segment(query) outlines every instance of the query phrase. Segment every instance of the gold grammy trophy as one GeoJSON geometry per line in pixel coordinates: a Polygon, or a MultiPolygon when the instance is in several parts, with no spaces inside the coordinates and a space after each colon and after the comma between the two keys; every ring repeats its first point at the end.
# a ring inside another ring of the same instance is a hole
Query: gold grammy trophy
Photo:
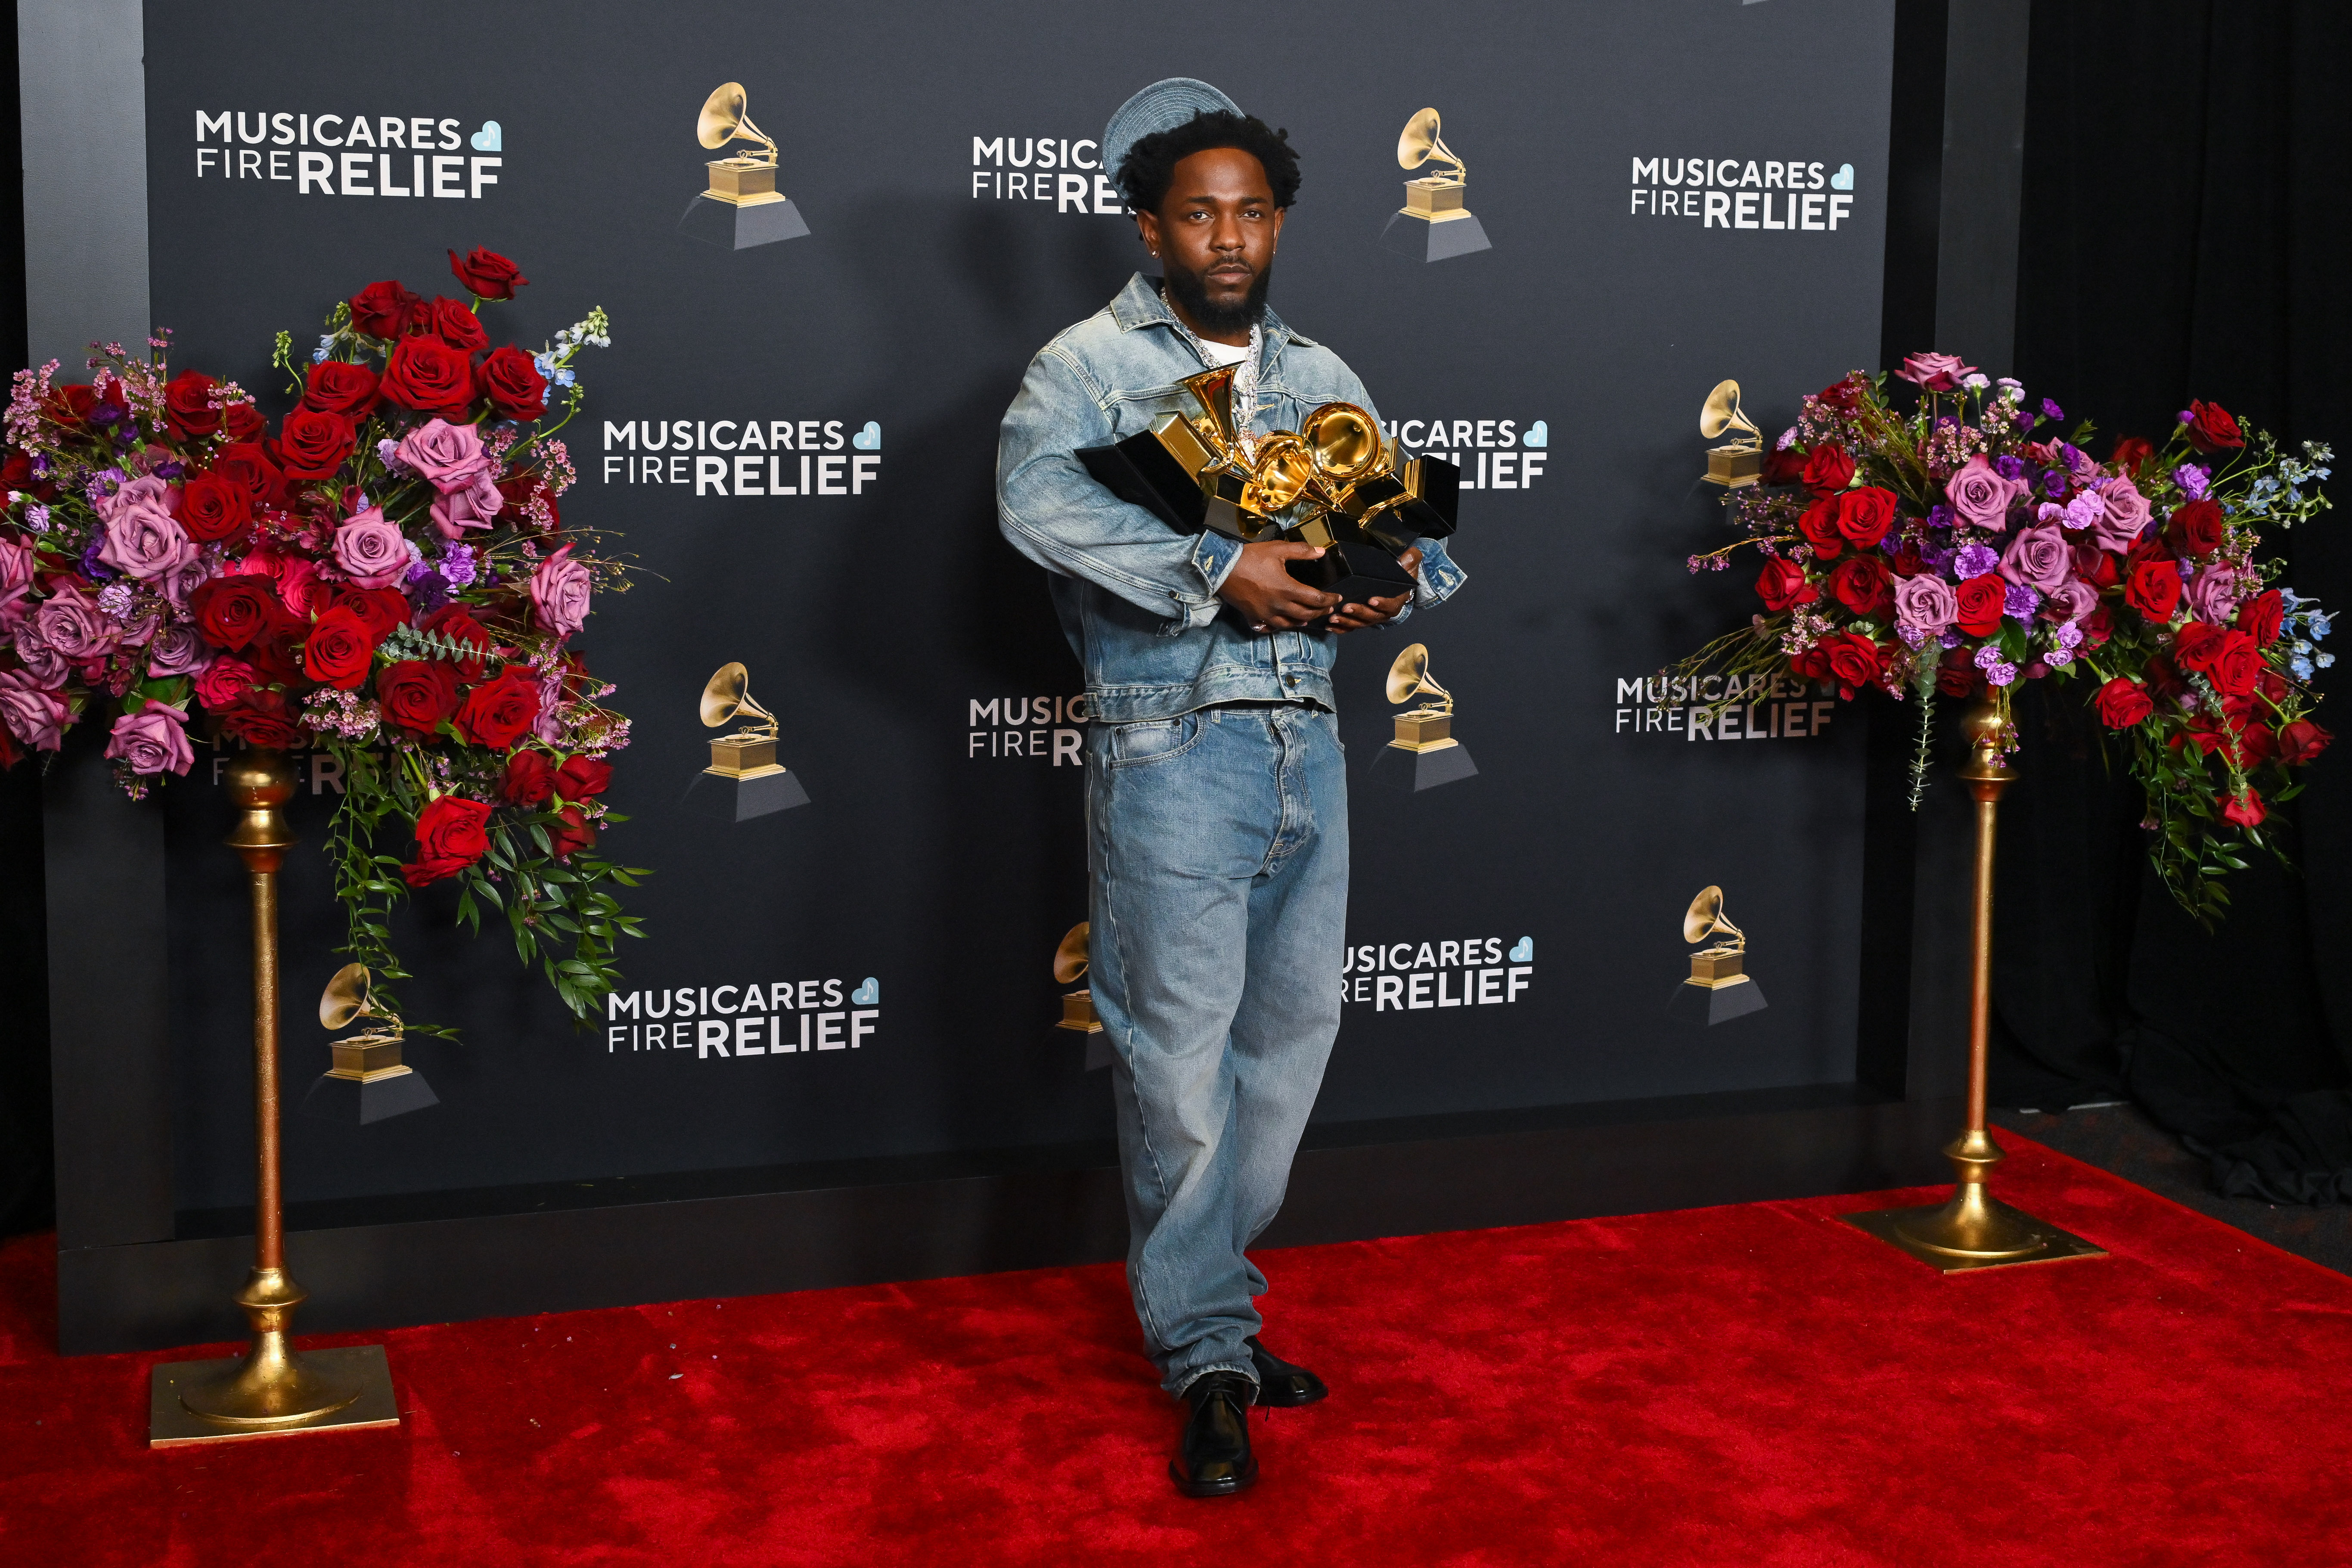
{"type": "Polygon", "coordinates": [[[708,162],[708,188],[691,203],[678,227],[691,236],[735,251],[807,235],[810,231],[795,206],[776,186],[779,150],[777,142],[748,118],[746,91],[740,83],[727,82],[709,94],[698,117],[697,134],[702,147],[715,151],[739,141],[757,143],[757,147],[708,162]]]}
{"type": "MultiPolygon", "coordinates": [[[[1087,1036],[1085,1068],[1089,1071],[1109,1064],[1111,1054],[1105,1029],[1094,1008],[1090,988],[1082,988],[1063,994],[1063,1015],[1054,1027],[1087,1036]]],[[[1090,922],[1081,922],[1068,931],[1056,948],[1052,973],[1057,984],[1069,985],[1083,977],[1090,969],[1090,922]]]]}
{"type": "Polygon", "coordinates": [[[286,852],[295,842],[283,808],[296,787],[296,772],[280,750],[256,747],[237,753],[226,763],[223,781],[241,816],[227,841],[247,868],[253,952],[257,1184],[255,1258],[247,1284],[235,1299],[253,1331],[247,1352],[242,1358],[159,1363],[151,1370],[150,1447],[224,1441],[302,1431],[396,1426],[400,1418],[381,1344],[296,1352],[291,1343],[293,1311],[308,1296],[286,1268],[280,1173],[279,994],[277,879],[286,852]]]}
{"type": "Polygon", "coordinates": [[[2098,1247],[1989,1195],[1986,1180],[2005,1155],[1989,1135],[1986,1112],[1991,989],[1993,887],[1998,801],[2017,774],[2006,763],[2009,721],[1996,700],[1976,702],[1962,721],[1971,755],[1958,775],[1969,785],[1977,815],[1972,906],[1970,1035],[1965,1128],[1944,1151],[1957,1174],[1955,1192],[1946,1204],[1845,1215],[1843,1219],[1948,1274],[2011,1266],[2105,1257],[2098,1247]]]}
{"type": "Polygon", "coordinates": [[[1669,1016],[1679,1020],[1713,1025],[1764,1009],[1768,1005],[1759,986],[1745,972],[1746,935],[1724,916],[1722,889],[1708,885],[1691,901],[1681,923],[1683,940],[1689,944],[1724,938],[1689,957],[1690,975],[1676,987],[1668,1007],[1669,1016]]]}
{"type": "Polygon", "coordinates": [[[1429,655],[1425,645],[1415,643],[1403,649],[1392,663],[1385,679],[1385,695],[1391,703],[1407,703],[1418,698],[1435,699],[1393,717],[1394,737],[1373,760],[1374,777],[1391,779],[1399,786],[1417,792],[1473,776],[1478,772],[1467,751],[1450,732],[1454,703],[1452,695],[1428,675],[1429,655]]]}
{"type": "Polygon", "coordinates": [[[797,778],[777,761],[778,721],[748,694],[748,668],[738,661],[722,666],[707,682],[699,699],[698,715],[704,727],[715,729],[740,717],[748,721],[741,729],[710,741],[710,762],[689,787],[689,798],[702,802],[730,821],[740,822],[807,804],[810,798],[797,778]]]}
{"type": "Polygon", "coordinates": [[[1740,408],[1740,389],[1736,380],[1725,379],[1712,390],[1703,405],[1700,422],[1701,436],[1712,440],[1735,428],[1748,433],[1709,451],[1706,481],[1729,488],[1740,488],[1759,483],[1762,461],[1761,434],[1740,408]]]}
{"type": "Polygon", "coordinates": [[[380,1004],[373,992],[372,972],[356,962],[341,969],[328,984],[318,1007],[320,1025],[331,1033],[359,1021],[375,1026],[329,1045],[333,1066],[314,1083],[303,1104],[306,1113],[366,1124],[439,1102],[421,1074],[402,1061],[404,1026],[397,1016],[380,1004]]]}
{"type": "Polygon", "coordinates": [[[1410,118],[1399,138],[1396,158],[1401,168],[1415,171],[1433,163],[1450,166],[1450,173],[1429,173],[1405,182],[1405,205],[1391,216],[1381,237],[1382,247],[1429,263],[1492,247],[1480,224],[1466,207],[1466,165],[1441,139],[1439,111],[1426,107],[1410,118]]]}

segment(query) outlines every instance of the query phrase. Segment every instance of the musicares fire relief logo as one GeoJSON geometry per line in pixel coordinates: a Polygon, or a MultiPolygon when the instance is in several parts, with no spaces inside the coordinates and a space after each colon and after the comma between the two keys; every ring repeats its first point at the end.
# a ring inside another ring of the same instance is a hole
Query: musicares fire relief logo
{"type": "Polygon", "coordinates": [[[859,982],[838,978],[719,985],[686,985],[607,995],[607,1054],[644,1051],[692,1052],[695,1060],[730,1059],[865,1048],[879,1032],[879,980],[869,975],[859,982]]]}
{"type": "Polygon", "coordinates": [[[1053,766],[1083,766],[1084,725],[1090,715],[1084,693],[1066,697],[1020,696],[968,700],[967,757],[972,759],[1050,759],[1053,766]]]}
{"type": "Polygon", "coordinates": [[[882,429],[877,420],[857,424],[843,419],[604,420],[601,479],[606,484],[664,485],[679,497],[857,497],[880,479],[882,429]]]}
{"type": "Polygon", "coordinates": [[[1514,1004],[1531,987],[1535,971],[1533,937],[1522,936],[1514,942],[1496,937],[1351,945],[1347,949],[1342,970],[1342,1004],[1370,1003],[1375,1012],[1423,1010],[1514,1004]]]}
{"type": "Polygon", "coordinates": [[[1853,164],[1845,162],[1828,174],[1822,162],[1697,158],[1633,157],[1629,215],[1696,219],[1702,228],[1835,233],[1853,216],[1855,178],[1853,164]]]}
{"type": "Polygon", "coordinates": [[[1523,426],[1516,419],[1433,419],[1383,420],[1383,433],[1412,452],[1444,458],[1460,469],[1463,489],[1531,489],[1543,476],[1548,463],[1549,421],[1538,418],[1523,426]]]}
{"type": "Polygon", "coordinates": [[[1124,198],[1102,171],[1096,140],[1004,135],[988,138],[973,135],[971,142],[971,199],[1028,203],[1055,213],[1116,216],[1125,211],[1124,198]]]}
{"type": "Polygon", "coordinates": [[[230,110],[196,110],[195,171],[197,178],[292,183],[298,195],[481,199],[487,188],[500,184],[503,130],[497,120],[486,120],[469,134],[458,119],[230,110]]]}
{"type": "Polygon", "coordinates": [[[1812,683],[1790,675],[1727,677],[1719,674],[1696,678],[1655,675],[1615,679],[1614,732],[1679,737],[1689,742],[1703,741],[1811,739],[1825,735],[1837,710],[1833,683],[1820,682],[1818,698],[1812,694],[1812,683]]]}

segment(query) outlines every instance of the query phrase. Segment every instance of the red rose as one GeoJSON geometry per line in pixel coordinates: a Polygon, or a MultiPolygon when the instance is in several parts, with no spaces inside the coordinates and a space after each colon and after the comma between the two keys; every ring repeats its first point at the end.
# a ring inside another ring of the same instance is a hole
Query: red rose
{"type": "Polygon", "coordinates": [[[2139,437],[2122,437],[2117,440],[2109,462],[2120,474],[2136,477],[2147,461],[2154,456],[2154,448],[2151,443],[2139,437]]]}
{"type": "Polygon", "coordinates": [[[2243,725],[2239,735],[2242,768],[2251,770],[2276,755],[2279,744],[2276,733],[2262,723],[2249,720],[2243,725]]]}
{"type": "Polygon", "coordinates": [[[223,447],[215,458],[211,471],[243,487],[254,510],[283,505],[288,489],[285,476],[257,443],[237,442],[223,447]]]}
{"type": "Polygon", "coordinates": [[[2114,553],[2089,543],[2078,543],[2072,547],[2076,574],[2094,588],[2102,590],[2116,586],[2120,581],[2117,558],[2114,553]]]}
{"type": "Polygon", "coordinates": [[[1856,555],[1840,563],[1830,575],[1830,587],[1839,602],[1856,616],[1870,617],[1892,605],[1892,590],[1888,571],[1877,555],[1856,555]]]}
{"type": "Polygon", "coordinates": [[[11,489],[31,494],[40,500],[47,501],[53,500],[57,492],[57,486],[53,481],[37,480],[32,473],[30,455],[22,451],[10,451],[0,466],[0,492],[11,489]]]}
{"type": "Polygon", "coordinates": [[[311,627],[303,650],[304,670],[310,679],[345,690],[356,689],[367,678],[375,641],[366,622],[351,608],[338,607],[327,610],[311,627]]]}
{"type": "Polygon", "coordinates": [[[513,262],[498,254],[478,247],[461,261],[452,249],[449,254],[452,274],[476,296],[485,300],[503,300],[511,299],[516,289],[529,283],[513,262]]]}
{"type": "Polygon", "coordinates": [[[376,690],[384,716],[398,726],[420,736],[430,736],[456,711],[458,694],[457,679],[445,664],[412,660],[394,663],[377,675],[376,690]]]}
{"type": "Polygon", "coordinates": [[[381,383],[383,396],[399,405],[462,423],[475,396],[469,356],[433,337],[412,337],[402,342],[392,353],[381,383]]]}
{"type": "Polygon", "coordinates": [[[457,668],[464,680],[470,682],[481,679],[487,659],[496,656],[496,644],[488,632],[479,625],[463,605],[452,604],[432,613],[421,624],[422,630],[461,645],[480,649],[480,655],[458,659],[457,668]]]}
{"type": "Polygon", "coordinates": [[[1927,574],[1928,570],[1916,548],[1906,544],[1897,550],[1890,563],[1893,574],[1899,578],[1906,578],[1927,574]]]}
{"type": "Polygon", "coordinates": [[[299,406],[287,415],[281,424],[278,454],[285,474],[297,479],[317,479],[331,477],[351,455],[355,446],[355,431],[351,422],[341,416],[299,406]]]}
{"type": "Polygon", "coordinates": [[[419,889],[467,868],[488,852],[487,826],[492,809],[486,804],[445,795],[429,802],[415,826],[418,854],[417,862],[401,865],[402,876],[412,889],[419,889]]]}
{"type": "Polygon", "coordinates": [[[480,395],[488,399],[501,417],[520,421],[536,420],[545,413],[548,384],[530,356],[510,346],[500,348],[486,357],[477,371],[477,383],[480,395]]]}
{"type": "Polygon", "coordinates": [[[2278,737],[2280,760],[2290,765],[2300,765],[2315,760],[2326,748],[2332,738],[2332,734],[2308,720],[2295,720],[2283,727],[2278,737]]]}
{"type": "Polygon", "coordinates": [[[1836,499],[1824,497],[1814,501],[1800,518],[1798,530],[1814,548],[1817,558],[1823,560],[1834,559],[1841,552],[1845,540],[1837,528],[1839,503],[1836,499]]]}
{"type": "Polygon", "coordinates": [[[252,499],[241,482],[213,471],[192,477],[182,492],[179,522],[190,538],[199,542],[215,542],[228,540],[241,533],[251,521],[252,499]]]}
{"type": "Polygon", "coordinates": [[[488,347],[488,338],[474,310],[465,303],[437,296],[428,307],[419,312],[412,329],[416,332],[432,334],[452,348],[469,354],[488,347]]]}
{"type": "Polygon", "coordinates": [[[229,441],[238,443],[257,441],[266,428],[266,422],[257,408],[249,402],[231,404],[223,412],[223,430],[229,441]]]}
{"type": "Polygon", "coordinates": [[[1937,675],[1937,689],[1939,695],[1957,698],[1969,696],[1979,684],[1980,673],[1973,665],[1968,650],[1962,647],[1946,650],[1939,661],[1937,675]]]}
{"type": "Polygon", "coordinates": [[[2126,678],[2117,677],[2107,681],[2096,694],[2097,713],[2102,722],[2113,729],[2128,729],[2147,720],[2154,710],[2153,701],[2143,688],[2126,678]]]}
{"type": "Polygon", "coordinates": [[[328,596],[331,606],[351,609],[365,624],[373,641],[381,642],[393,629],[405,624],[409,616],[408,600],[395,588],[362,588],[347,583],[334,585],[328,596]]]}
{"type": "Polygon", "coordinates": [[[1824,389],[1817,396],[1818,401],[1831,408],[1841,411],[1850,411],[1858,405],[1861,389],[1853,379],[1847,378],[1824,389]]]}
{"type": "Polygon", "coordinates": [[[1955,591],[1958,603],[1957,627],[1966,635],[1979,637],[1990,636],[1998,631],[2003,615],[2008,584],[1996,574],[1989,573],[1958,584],[1955,591]]]}
{"type": "Polygon", "coordinates": [[[1883,674],[1885,661],[1885,650],[1872,639],[1853,633],[1841,633],[1823,638],[1821,644],[1831,674],[1846,689],[1858,689],[1876,683],[1883,674]]]}
{"type": "Polygon", "coordinates": [[[2266,664],[2258,683],[2258,690],[2262,696],[2274,705],[2284,701],[2291,689],[2285,678],[2266,664]]]}
{"type": "Polygon", "coordinates": [[[2113,634],[2113,618],[2109,606],[2103,602],[2079,623],[2084,634],[2083,647],[2095,649],[2107,642],[2113,634]]]}
{"type": "Polygon", "coordinates": [[[575,754],[567,759],[557,771],[555,776],[555,793],[566,800],[576,803],[590,799],[604,793],[608,786],[613,770],[611,764],[575,754]]]}
{"type": "Polygon", "coordinates": [[[1815,495],[1830,495],[1845,489],[1853,477],[1855,467],[1853,460],[1843,448],[1833,445],[1824,445],[1814,449],[1806,460],[1801,474],[1802,481],[1815,495]]]}
{"type": "Polygon", "coordinates": [[[2169,659],[2161,655],[2152,655],[2144,668],[2147,686],[2153,695],[2177,700],[2188,690],[2187,684],[2169,659]]]}
{"type": "Polygon", "coordinates": [[[2165,540],[2182,554],[2200,559],[2209,556],[2221,544],[2223,534],[2223,514],[2218,503],[2205,500],[2187,502],[2176,509],[2163,533],[2165,540]]]}
{"type": "Polygon", "coordinates": [[[596,830],[576,805],[567,805],[562,808],[554,823],[548,825],[554,856],[560,859],[566,858],[573,852],[593,847],[596,841],[596,830]]]}
{"type": "Polygon", "coordinates": [[[2180,599],[2182,590],[2179,573],[2173,561],[2158,558],[2143,559],[2131,568],[2125,592],[2126,601],[2150,621],[2159,624],[2168,623],[2180,599]]]}
{"type": "Polygon", "coordinates": [[[183,441],[215,434],[221,428],[222,412],[209,404],[217,384],[214,379],[189,369],[173,377],[164,388],[166,418],[172,436],[183,441]]]}
{"type": "Polygon", "coordinates": [[[257,688],[248,689],[236,704],[219,713],[223,732],[255,747],[283,748],[299,742],[306,734],[294,717],[284,692],[257,688]]]}
{"type": "Polygon", "coordinates": [[[520,805],[535,807],[548,800],[554,790],[555,775],[553,765],[546,753],[532,750],[521,750],[511,753],[500,790],[505,798],[520,805]]]}
{"type": "Polygon", "coordinates": [[[2179,668],[2210,675],[2220,655],[2225,635],[2222,628],[2205,623],[2192,621],[2184,625],[2176,635],[2173,646],[2173,660],[2179,668]]]}
{"type": "Polygon", "coordinates": [[[350,300],[352,329],[363,335],[383,340],[394,340],[404,336],[421,302],[420,297],[391,279],[370,284],[350,300]]]}
{"type": "Polygon", "coordinates": [[[2187,432],[2191,444],[2201,453],[2242,448],[2244,440],[2237,421],[2219,405],[2192,399],[2187,432]]]}
{"type": "Polygon", "coordinates": [[[2248,634],[2236,629],[2221,632],[2218,649],[2213,656],[2208,676],[2216,689],[2227,697],[2248,697],[2253,692],[2264,665],[2261,655],[2248,634]]]}
{"type": "Polygon", "coordinates": [[[526,666],[508,666],[499,676],[471,689],[455,717],[459,735],[473,743],[501,751],[514,744],[530,727],[539,716],[541,702],[538,685],[526,666]]]}
{"type": "Polygon", "coordinates": [[[213,578],[194,589],[188,601],[200,634],[215,647],[234,651],[252,647],[256,639],[275,629],[282,613],[273,579],[265,575],[239,574],[213,578]]]}
{"type": "Polygon", "coordinates": [[[1841,533],[1859,548],[1874,548],[1886,534],[1895,520],[1896,496],[1884,488],[1869,487],[1848,491],[1839,499],[1837,526],[1841,533]]]}
{"type": "Polygon", "coordinates": [[[364,366],[329,359],[313,364],[308,374],[306,390],[300,401],[301,406],[358,421],[371,412],[377,403],[379,381],[375,373],[364,366]]]}
{"type": "Polygon", "coordinates": [[[530,530],[539,525],[525,514],[535,499],[542,500],[547,515],[546,530],[552,531],[560,526],[560,511],[555,495],[548,487],[541,471],[534,469],[498,482],[497,488],[506,502],[499,515],[518,529],[530,530]]]}
{"type": "Polygon", "coordinates": [[[1801,481],[1806,462],[1804,455],[1792,448],[1769,450],[1764,458],[1759,483],[1769,487],[1790,485],[1801,481]]]}
{"type": "Polygon", "coordinates": [[[2225,803],[2221,814],[2223,819],[2243,828],[2255,828],[2265,819],[2266,812],[2259,794],[2250,787],[2242,795],[2225,803]]]}
{"type": "Polygon", "coordinates": [[[1769,611],[1780,613],[1798,605],[1814,602],[1819,596],[1816,589],[1807,582],[1801,570],[1796,563],[1783,559],[1767,560],[1756,584],[1756,590],[1769,611]]]}
{"type": "Polygon", "coordinates": [[[2283,597],[2276,589],[2266,591],[2242,604],[2237,612],[2235,626],[2251,637],[2257,647],[2266,647],[2278,637],[2282,626],[2284,612],[2283,597]]]}

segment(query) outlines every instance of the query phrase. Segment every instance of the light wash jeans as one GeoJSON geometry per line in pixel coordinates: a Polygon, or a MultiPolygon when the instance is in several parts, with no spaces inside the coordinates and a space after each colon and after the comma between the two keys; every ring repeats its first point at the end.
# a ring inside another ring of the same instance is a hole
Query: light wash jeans
{"type": "Polygon", "coordinates": [[[1112,1071],[1130,1237],[1128,1278],[1147,1348],[1171,1394],[1209,1371],[1255,1375],[1245,1342],[1262,1324],[1252,1300],[1267,1284],[1244,1252],[1274,1218],[1339,1026],[1349,856],[1345,769],[1334,716],[1313,708],[1204,709],[1171,720],[1090,726],[1088,815],[1092,998],[1116,1053],[1112,1071]]]}

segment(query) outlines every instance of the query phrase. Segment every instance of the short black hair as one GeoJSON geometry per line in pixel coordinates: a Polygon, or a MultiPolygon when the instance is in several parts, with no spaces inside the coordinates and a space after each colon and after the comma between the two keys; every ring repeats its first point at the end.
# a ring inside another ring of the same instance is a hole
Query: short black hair
{"type": "Polygon", "coordinates": [[[1295,203],[1299,184],[1298,159],[1286,140],[1286,130],[1273,130],[1255,116],[1223,110],[1206,110],[1181,125],[1140,138],[1131,147],[1118,175],[1120,191],[1132,210],[1156,212],[1171,190],[1177,163],[1193,153],[1214,149],[1233,149],[1244,152],[1258,159],[1268,178],[1276,206],[1286,209],[1295,203]]]}

